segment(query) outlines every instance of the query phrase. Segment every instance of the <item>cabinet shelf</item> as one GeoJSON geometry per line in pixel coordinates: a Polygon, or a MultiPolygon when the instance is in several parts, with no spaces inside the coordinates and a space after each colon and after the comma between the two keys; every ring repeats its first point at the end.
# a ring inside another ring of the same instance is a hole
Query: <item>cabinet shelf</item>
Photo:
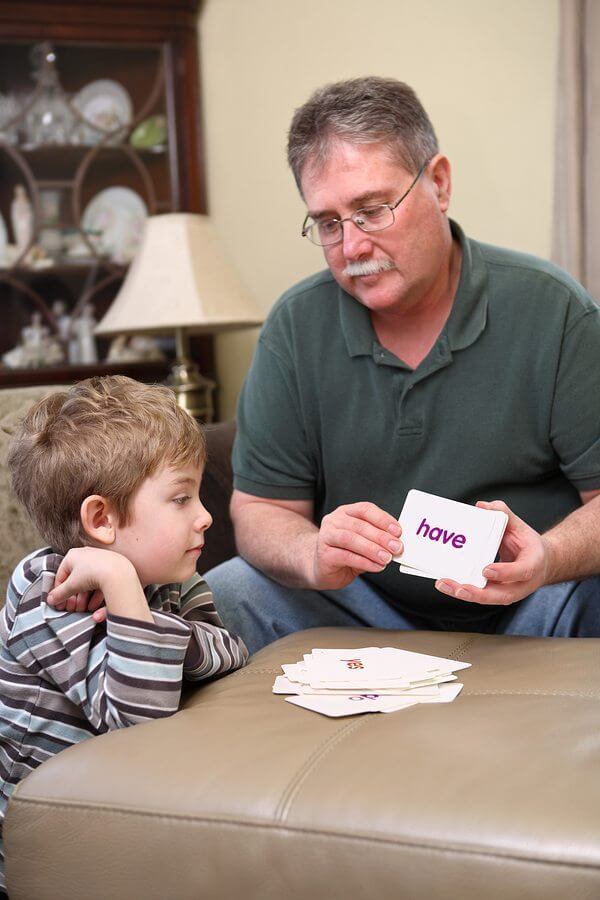
{"type": "Polygon", "coordinates": [[[104,256],[97,259],[88,258],[72,262],[58,262],[51,265],[38,267],[30,266],[0,266],[0,283],[7,275],[28,280],[45,275],[54,275],[59,276],[73,274],[87,274],[91,268],[96,267],[100,270],[104,270],[124,275],[128,267],[112,262],[104,256]]]}
{"type": "Polygon", "coordinates": [[[61,365],[50,367],[34,369],[10,369],[6,367],[0,366],[0,389],[8,387],[21,387],[42,384],[69,384],[89,377],[113,374],[123,374],[140,381],[151,382],[159,382],[165,380],[169,372],[169,363],[165,361],[158,362],[143,362],[117,363],[113,364],[106,362],[90,365],[61,365]]]}
{"type": "MultiPolygon", "coordinates": [[[[46,144],[33,147],[23,144],[11,144],[27,158],[34,160],[37,158],[42,159],[47,156],[52,157],[59,154],[62,158],[65,154],[72,154],[76,158],[81,157],[92,151],[105,155],[109,153],[122,153],[124,148],[131,150],[145,158],[163,157],[168,151],[168,145],[160,145],[155,148],[136,148],[128,142],[123,141],[115,144],[76,144],[72,143],[60,144],[46,144]]],[[[0,148],[3,143],[0,139],[0,148]]]]}

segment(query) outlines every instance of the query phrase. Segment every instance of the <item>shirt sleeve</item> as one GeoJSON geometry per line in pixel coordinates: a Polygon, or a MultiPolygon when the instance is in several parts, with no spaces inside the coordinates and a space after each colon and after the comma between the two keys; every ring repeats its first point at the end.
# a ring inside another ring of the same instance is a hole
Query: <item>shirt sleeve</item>
{"type": "Polygon", "coordinates": [[[589,308],[572,322],[568,322],[563,340],[552,408],[551,440],[560,461],[561,470],[578,491],[594,490],[600,487],[600,370],[600,308],[589,308]]]}
{"type": "Polygon", "coordinates": [[[189,641],[184,661],[183,674],[187,680],[196,681],[222,675],[235,670],[244,665],[249,656],[247,648],[241,638],[226,629],[215,607],[211,591],[205,581],[197,575],[182,585],[178,603],[171,613],[157,613],[151,610],[156,619],[179,620],[189,631],[189,641]]]}
{"type": "Polygon", "coordinates": [[[240,395],[237,414],[237,429],[233,453],[234,487],[255,496],[279,499],[313,499],[315,495],[315,463],[309,448],[305,424],[306,418],[293,366],[275,347],[264,333],[258,342],[252,364],[240,395]]]}
{"type": "Polygon", "coordinates": [[[184,661],[190,639],[190,626],[171,617],[156,616],[154,624],[109,615],[106,624],[97,624],[90,613],[71,613],[55,610],[40,599],[31,604],[25,594],[22,604],[25,608],[18,616],[24,621],[20,631],[11,637],[11,651],[22,664],[57,688],[78,708],[96,731],[101,733],[173,714],[179,706],[184,661]]]}

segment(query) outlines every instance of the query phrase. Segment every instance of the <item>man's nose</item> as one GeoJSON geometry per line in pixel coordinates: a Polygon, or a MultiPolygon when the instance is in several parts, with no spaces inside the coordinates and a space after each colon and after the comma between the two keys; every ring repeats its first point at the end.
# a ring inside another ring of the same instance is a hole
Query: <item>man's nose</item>
{"type": "Polygon", "coordinates": [[[344,256],[348,259],[356,259],[369,254],[372,249],[372,241],[370,235],[362,230],[350,219],[344,221],[343,226],[343,236],[342,245],[344,256]]]}

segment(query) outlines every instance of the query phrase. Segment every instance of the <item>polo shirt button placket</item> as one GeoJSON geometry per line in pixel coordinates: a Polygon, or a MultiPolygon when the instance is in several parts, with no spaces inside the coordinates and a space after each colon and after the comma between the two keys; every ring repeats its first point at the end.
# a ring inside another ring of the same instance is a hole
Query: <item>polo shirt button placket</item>
{"type": "Polygon", "coordinates": [[[407,410],[407,402],[409,394],[416,385],[412,382],[404,387],[398,406],[398,433],[404,436],[421,435],[423,431],[423,420],[422,415],[411,415],[407,410]]]}

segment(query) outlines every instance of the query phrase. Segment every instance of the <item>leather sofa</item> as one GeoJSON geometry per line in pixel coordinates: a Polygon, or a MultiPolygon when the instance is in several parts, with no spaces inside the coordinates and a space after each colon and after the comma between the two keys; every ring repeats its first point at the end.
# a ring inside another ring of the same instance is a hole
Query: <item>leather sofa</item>
{"type": "MultiPolygon", "coordinates": [[[[347,629],[314,629],[285,637],[255,655],[245,669],[203,687],[186,690],[180,711],[173,717],[94,738],[59,754],[26,778],[12,795],[4,827],[10,900],[233,900],[397,900],[591,900],[600,896],[600,640],[537,639],[468,634],[347,629]],[[465,690],[451,705],[420,705],[400,712],[329,719],[286,703],[270,689],[281,663],[294,662],[313,647],[357,646],[396,646],[472,662],[461,675],[465,690]]],[[[234,551],[226,508],[230,485],[228,450],[234,426],[226,424],[209,431],[210,458],[204,482],[204,499],[222,532],[214,535],[212,563],[234,551]]],[[[11,429],[3,421],[0,391],[0,439],[11,429]]]]}

